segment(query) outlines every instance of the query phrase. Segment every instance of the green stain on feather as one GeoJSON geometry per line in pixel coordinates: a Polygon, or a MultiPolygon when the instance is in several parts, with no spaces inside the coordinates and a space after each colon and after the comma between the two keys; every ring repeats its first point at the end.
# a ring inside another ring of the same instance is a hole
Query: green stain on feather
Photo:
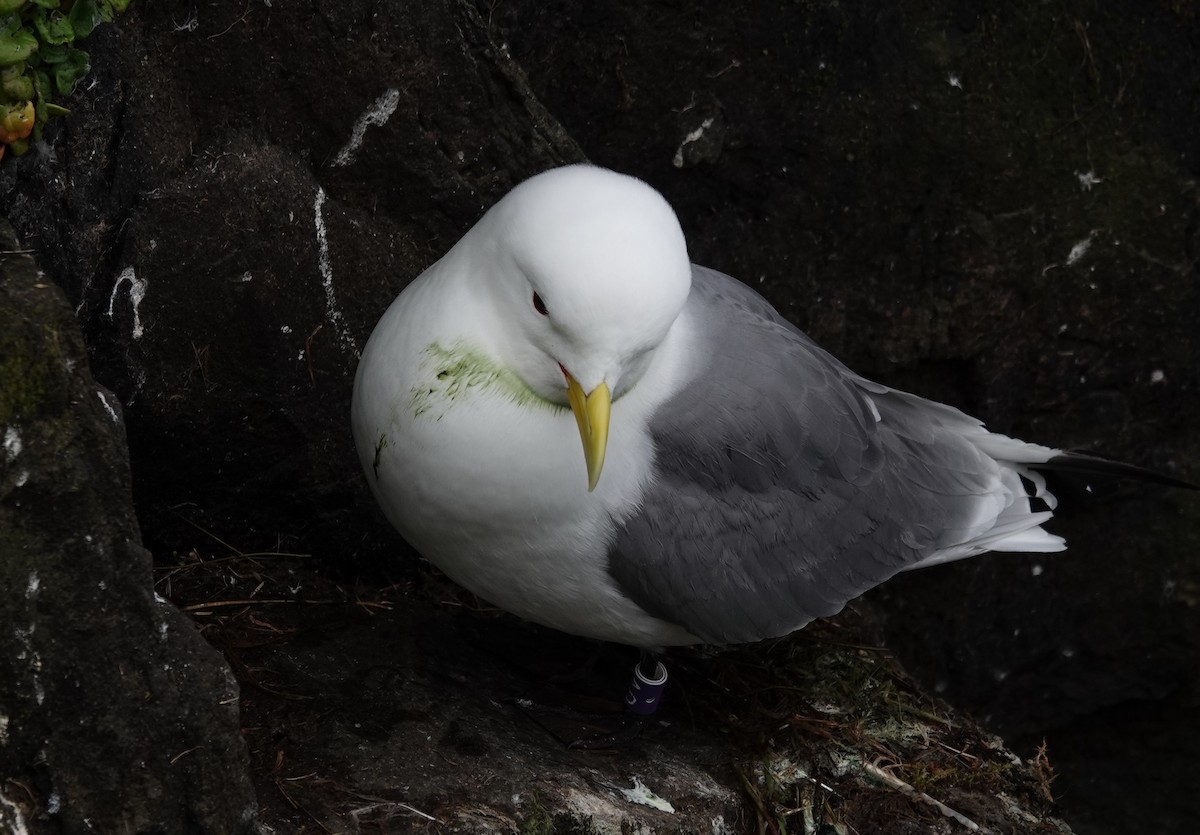
{"type": "Polygon", "coordinates": [[[390,444],[385,433],[381,433],[375,445],[374,455],[372,465],[374,476],[378,481],[379,475],[379,471],[383,450],[387,448],[390,444]]]}
{"type": "Polygon", "coordinates": [[[544,399],[533,390],[511,370],[500,365],[464,340],[458,340],[449,347],[433,341],[425,350],[422,362],[425,379],[411,389],[410,405],[416,418],[437,409],[436,419],[440,419],[445,410],[473,393],[487,392],[500,395],[521,406],[532,408],[540,407],[566,411],[567,407],[544,399]]]}

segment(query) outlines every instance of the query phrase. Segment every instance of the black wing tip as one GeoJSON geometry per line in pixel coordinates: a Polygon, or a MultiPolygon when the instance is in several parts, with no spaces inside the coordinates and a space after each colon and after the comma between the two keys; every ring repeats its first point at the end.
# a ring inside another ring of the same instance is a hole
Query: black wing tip
{"type": "Polygon", "coordinates": [[[1082,476],[1101,476],[1111,478],[1124,478],[1176,488],[1195,490],[1200,490],[1198,485],[1139,466],[1078,452],[1065,452],[1051,458],[1040,464],[1030,465],[1032,469],[1054,473],[1082,476]]]}

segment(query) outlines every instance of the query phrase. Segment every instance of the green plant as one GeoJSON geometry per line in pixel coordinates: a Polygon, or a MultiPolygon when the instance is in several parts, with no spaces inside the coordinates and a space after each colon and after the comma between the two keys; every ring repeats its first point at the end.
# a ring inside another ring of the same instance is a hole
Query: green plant
{"type": "Polygon", "coordinates": [[[28,149],[30,140],[39,138],[42,127],[49,118],[68,112],[51,101],[56,96],[67,96],[90,69],[87,53],[76,47],[74,43],[87,37],[100,22],[109,22],[129,5],[130,0],[0,0],[0,160],[8,147],[18,156],[28,149]]]}

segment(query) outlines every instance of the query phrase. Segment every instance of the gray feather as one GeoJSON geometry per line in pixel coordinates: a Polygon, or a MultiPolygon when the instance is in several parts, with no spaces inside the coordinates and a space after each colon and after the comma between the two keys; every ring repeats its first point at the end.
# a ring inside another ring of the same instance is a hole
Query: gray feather
{"type": "Polygon", "coordinates": [[[608,569],[623,590],[650,613],[679,625],[709,643],[747,642],[785,634],[816,618],[835,614],[851,599],[903,570],[980,535],[980,516],[994,518],[1003,511],[995,491],[1000,465],[969,439],[970,432],[982,433],[979,423],[954,409],[872,383],[854,374],[781,317],[758,294],[727,276],[697,266],[686,313],[704,332],[696,377],[655,415],[650,426],[656,449],[655,482],[648,488],[639,512],[619,526],[608,569]]]}

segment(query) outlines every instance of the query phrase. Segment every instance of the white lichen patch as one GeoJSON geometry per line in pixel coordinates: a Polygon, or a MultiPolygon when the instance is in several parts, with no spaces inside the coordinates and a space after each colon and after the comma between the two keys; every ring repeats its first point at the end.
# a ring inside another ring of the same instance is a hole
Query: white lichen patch
{"type": "Polygon", "coordinates": [[[1090,191],[1094,186],[1104,182],[1098,177],[1092,169],[1086,172],[1074,172],[1077,178],[1081,188],[1086,191],[1090,191]]]}
{"type": "Polygon", "coordinates": [[[26,585],[25,597],[28,599],[32,599],[38,593],[40,586],[40,579],[36,572],[31,572],[26,585]]]}
{"type": "Polygon", "coordinates": [[[620,793],[627,801],[651,807],[667,813],[674,814],[675,809],[668,801],[660,797],[648,788],[639,777],[634,776],[632,789],[620,789],[620,793]]]}
{"type": "Polygon", "coordinates": [[[8,744],[8,732],[9,720],[8,716],[0,713],[0,746],[8,744]]]}
{"type": "Polygon", "coordinates": [[[843,707],[830,702],[825,702],[817,701],[812,704],[813,709],[821,713],[828,715],[840,715],[846,712],[843,707]]]}
{"type": "Polygon", "coordinates": [[[931,725],[917,721],[903,721],[891,717],[872,729],[872,736],[877,740],[903,743],[907,744],[920,743],[927,744],[930,738],[936,734],[937,730],[931,725]]]}
{"type": "Polygon", "coordinates": [[[128,266],[118,276],[111,293],[106,314],[110,321],[114,315],[114,305],[118,294],[124,284],[129,283],[129,296],[132,307],[133,315],[132,337],[139,340],[145,332],[140,317],[140,306],[146,294],[147,284],[145,280],[137,277],[133,266],[128,266]]]}
{"type": "Polygon", "coordinates": [[[1015,801],[1005,793],[1002,792],[997,795],[1004,805],[1006,813],[1011,817],[1023,823],[1030,824],[1037,824],[1042,822],[1028,810],[1015,801]]]}
{"type": "Polygon", "coordinates": [[[4,793],[4,788],[0,786],[0,828],[7,826],[11,835],[29,835],[29,830],[21,809],[15,802],[9,800],[4,793]]]}
{"type": "Polygon", "coordinates": [[[96,394],[99,400],[105,409],[113,423],[119,423],[120,421],[119,415],[110,403],[104,391],[97,389],[96,394]]]}
{"type": "Polygon", "coordinates": [[[323,216],[323,207],[325,200],[325,193],[323,188],[318,187],[314,203],[314,218],[318,247],[318,266],[325,294],[327,318],[334,327],[343,345],[357,358],[358,349],[345,324],[343,315],[337,304],[334,288],[334,280],[329,249],[326,225],[323,216]]]}
{"type": "Polygon", "coordinates": [[[700,126],[687,134],[677,150],[672,161],[673,166],[681,169],[684,165],[684,150],[687,145],[694,143],[700,140],[704,134],[714,123],[714,117],[708,117],[703,120],[700,126]]]}
{"type": "Polygon", "coordinates": [[[1094,231],[1085,239],[1080,241],[1073,246],[1069,252],[1066,259],[1066,265],[1070,266],[1077,262],[1090,250],[1094,236],[1094,231]]]}
{"type": "Polygon", "coordinates": [[[6,428],[4,436],[3,445],[7,461],[11,462],[19,456],[23,448],[23,444],[19,432],[15,426],[10,426],[6,428]]]}
{"type": "Polygon", "coordinates": [[[194,9],[189,16],[181,23],[175,23],[174,27],[172,31],[177,33],[184,32],[190,33],[196,30],[199,26],[198,17],[194,9]]]}
{"type": "Polygon", "coordinates": [[[791,786],[808,779],[810,768],[807,763],[797,762],[786,756],[783,756],[767,763],[766,767],[769,772],[773,782],[778,785],[791,786]]]}
{"type": "Polygon", "coordinates": [[[832,772],[834,777],[841,777],[849,773],[858,771],[861,769],[863,762],[861,757],[852,753],[845,753],[830,751],[830,757],[833,768],[832,772]]]}
{"type": "Polygon", "coordinates": [[[711,828],[712,835],[735,835],[736,830],[726,822],[723,816],[717,816],[711,820],[711,828]]]}
{"type": "Polygon", "coordinates": [[[363,142],[367,127],[372,126],[383,126],[394,113],[400,100],[400,91],[396,88],[389,88],[364,111],[356,121],[348,142],[339,152],[332,163],[334,167],[344,166],[352,163],[363,142]]]}

